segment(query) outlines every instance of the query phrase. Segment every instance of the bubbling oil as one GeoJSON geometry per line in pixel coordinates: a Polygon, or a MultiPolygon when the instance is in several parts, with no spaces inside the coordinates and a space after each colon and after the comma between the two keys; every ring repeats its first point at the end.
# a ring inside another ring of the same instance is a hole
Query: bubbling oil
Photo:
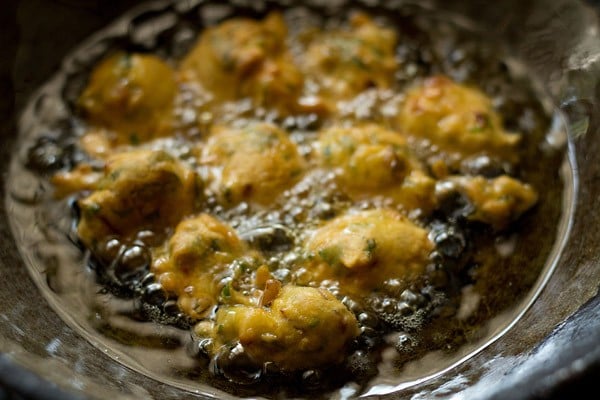
{"type": "MultiPolygon", "coordinates": [[[[37,286],[64,320],[116,360],[155,379],[189,391],[222,398],[233,396],[351,397],[410,385],[445,369],[481,347],[509,325],[522,310],[550,270],[570,174],[558,174],[564,159],[564,142],[554,146],[547,138],[562,133],[562,127],[552,123],[551,103],[531,84],[534,80],[505,47],[484,42],[468,27],[448,16],[417,8],[386,10],[385,5],[357,6],[399,30],[397,56],[402,62],[396,76],[396,86],[401,89],[416,79],[442,73],[460,82],[473,82],[490,96],[505,119],[506,129],[523,132],[523,159],[518,172],[483,156],[462,167],[469,173],[491,177],[506,173],[522,176],[540,192],[540,204],[500,237],[480,227],[458,223],[469,208],[461,198],[450,197],[426,224],[437,248],[427,272],[429,284],[404,290],[395,297],[371,295],[363,303],[347,298],[341,299],[358,319],[362,331],[344,365],[333,370],[317,369],[282,375],[267,368],[250,368],[235,347],[211,359],[207,355],[206,340],[189,333],[194,322],[180,312],[174,299],[168,298],[150,271],[150,249],[165,239],[155,232],[143,231],[129,241],[109,237],[93,256],[80,245],[74,228],[78,217],[74,199],[54,200],[49,177],[55,172],[89,160],[76,144],[87,128],[74,109],[92,67],[112,49],[155,53],[170,61],[183,57],[202,28],[234,15],[262,17],[265,9],[207,1],[198,3],[168,2],[150,9],[139,8],[89,39],[66,60],[60,72],[41,88],[24,112],[20,126],[19,153],[14,157],[7,183],[9,190],[7,204],[15,237],[37,286]],[[473,254],[480,260],[496,260],[488,265],[475,264],[473,254]]],[[[285,193],[285,203],[277,210],[253,210],[246,202],[228,210],[207,199],[207,211],[229,222],[243,238],[272,256],[267,260],[274,275],[285,284],[298,251],[293,247],[304,227],[296,223],[300,214],[316,220],[335,215],[336,209],[347,207],[347,200],[339,194],[330,176],[314,174],[285,193]]],[[[292,35],[312,26],[335,26],[342,23],[350,7],[340,4],[341,8],[292,6],[282,9],[292,35]]],[[[358,120],[381,120],[396,99],[392,96],[368,93],[342,106],[343,115],[358,120]]],[[[275,121],[289,130],[301,153],[320,123],[313,115],[275,121]]],[[[185,157],[190,145],[181,139],[166,139],[155,144],[185,157]]],[[[231,112],[230,120],[244,118],[256,111],[241,101],[231,112]]],[[[189,137],[202,135],[195,126],[180,125],[189,137]]],[[[353,207],[366,209],[379,205],[366,202],[353,207]]],[[[186,104],[181,104],[181,115],[185,115],[186,104]]]]}

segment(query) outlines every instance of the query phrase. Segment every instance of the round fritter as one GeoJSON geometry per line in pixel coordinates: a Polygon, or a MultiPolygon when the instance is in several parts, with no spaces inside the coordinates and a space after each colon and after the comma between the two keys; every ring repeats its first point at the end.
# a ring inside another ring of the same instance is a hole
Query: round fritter
{"type": "Polygon", "coordinates": [[[303,76],[295,66],[286,48],[287,27],[280,13],[273,12],[261,21],[245,18],[234,18],[203,31],[194,47],[181,64],[181,68],[184,73],[196,79],[220,101],[251,98],[256,105],[288,112],[297,107],[297,100],[302,90],[303,76]]]}
{"type": "Polygon", "coordinates": [[[322,131],[316,144],[316,151],[319,165],[335,170],[338,185],[354,199],[359,200],[380,196],[393,199],[395,203],[410,211],[419,209],[427,213],[435,206],[435,182],[426,173],[418,161],[409,151],[406,145],[406,139],[400,134],[376,124],[360,124],[350,127],[333,127],[322,131]]]}
{"type": "Polygon", "coordinates": [[[103,60],[93,71],[89,82],[79,99],[79,104],[88,120],[92,123],[111,130],[114,134],[110,139],[115,144],[138,144],[154,137],[170,133],[169,127],[173,104],[177,89],[177,85],[174,70],[165,62],[156,56],[143,54],[117,53],[103,60]]]}
{"type": "Polygon", "coordinates": [[[318,32],[310,41],[303,62],[303,67],[307,75],[321,86],[320,94],[333,100],[345,99],[354,96],[371,87],[388,88],[392,86],[397,65],[395,56],[396,34],[392,29],[379,26],[369,17],[362,13],[356,13],[352,17],[348,28],[325,32],[318,32]]]}
{"type": "Polygon", "coordinates": [[[389,209],[374,209],[338,217],[326,223],[312,234],[307,241],[305,246],[308,253],[307,265],[297,272],[297,281],[301,284],[319,284],[325,281],[338,281],[342,291],[354,294],[365,295],[376,289],[382,288],[387,281],[394,280],[406,285],[423,274],[429,261],[429,256],[434,247],[428,236],[428,232],[397,212],[389,209]]]}
{"type": "Polygon", "coordinates": [[[247,249],[246,245],[241,241],[234,230],[225,223],[208,214],[201,214],[194,217],[186,219],[178,224],[173,235],[163,248],[156,249],[154,253],[152,268],[164,290],[177,296],[180,309],[188,315],[194,318],[199,318],[209,311],[210,307],[218,303],[220,293],[224,286],[223,279],[232,275],[231,266],[234,261],[244,258],[251,264],[258,262],[260,257],[247,249]]]}
{"type": "Polygon", "coordinates": [[[213,167],[213,178],[212,186],[225,204],[235,204],[241,201],[255,202],[264,205],[273,202],[281,192],[295,183],[302,175],[305,167],[303,158],[299,155],[297,147],[290,139],[286,133],[274,125],[267,123],[252,123],[243,128],[233,128],[221,126],[213,128],[211,135],[202,150],[201,163],[213,167]]]}
{"type": "Polygon", "coordinates": [[[515,147],[520,140],[520,135],[504,131],[502,118],[494,109],[491,99],[480,90],[476,88],[454,82],[445,76],[437,76],[426,79],[423,83],[412,88],[407,92],[405,101],[399,113],[398,121],[402,130],[411,135],[428,140],[442,151],[456,153],[461,158],[475,154],[484,154],[501,157],[512,160],[516,157],[515,147]]]}
{"type": "Polygon", "coordinates": [[[313,368],[342,362],[350,340],[359,334],[358,324],[353,314],[329,292],[323,289],[285,285],[269,307],[261,307],[238,305],[223,307],[218,310],[215,324],[211,326],[200,324],[195,331],[202,335],[214,336],[213,353],[225,346],[231,346],[238,341],[243,347],[244,351],[255,365],[260,366],[267,362],[271,362],[284,371],[292,371],[313,368]]]}
{"type": "Polygon", "coordinates": [[[82,213],[78,226],[78,234],[84,245],[94,248],[98,241],[112,234],[127,236],[144,229],[157,230],[173,226],[194,209],[199,191],[199,185],[197,177],[193,171],[164,151],[136,150],[115,154],[109,158],[106,164],[103,178],[97,183],[95,192],[77,202],[82,213]]]}

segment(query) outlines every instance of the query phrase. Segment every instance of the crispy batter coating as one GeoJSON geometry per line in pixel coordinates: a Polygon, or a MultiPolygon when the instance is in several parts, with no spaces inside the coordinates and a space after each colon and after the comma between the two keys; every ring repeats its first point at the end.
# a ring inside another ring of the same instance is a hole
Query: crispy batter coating
{"type": "Polygon", "coordinates": [[[503,175],[489,180],[480,176],[472,177],[464,176],[450,178],[450,181],[457,185],[460,192],[464,194],[474,207],[474,211],[468,218],[488,224],[497,229],[505,228],[538,202],[538,194],[531,186],[507,175],[503,175]]]}
{"type": "Polygon", "coordinates": [[[395,72],[397,68],[397,62],[395,58],[396,34],[392,29],[379,26],[370,17],[363,13],[357,13],[352,16],[349,27],[333,31],[318,32],[311,41],[307,49],[303,67],[309,77],[318,82],[321,87],[321,94],[332,100],[339,100],[354,96],[371,87],[386,89],[392,86],[395,72]]]}
{"type": "Polygon", "coordinates": [[[378,196],[390,198],[409,211],[419,209],[426,213],[432,210],[435,205],[435,181],[427,175],[418,161],[408,150],[405,138],[400,134],[376,124],[359,124],[351,127],[332,127],[321,132],[316,146],[318,161],[321,165],[335,170],[338,183],[351,197],[357,200],[378,196]]]}
{"type": "Polygon", "coordinates": [[[195,46],[182,62],[181,69],[196,79],[220,101],[244,98],[251,98],[256,105],[276,109],[285,113],[297,110],[299,97],[303,87],[303,76],[296,67],[286,47],[287,26],[280,13],[274,12],[261,21],[245,18],[234,18],[207,29],[201,34],[195,46]]]}
{"type": "Polygon", "coordinates": [[[427,79],[421,84],[414,87],[407,92],[405,101],[400,111],[398,119],[401,129],[411,135],[426,139],[443,151],[458,153],[463,157],[479,153],[502,157],[513,160],[516,154],[515,147],[520,140],[520,135],[505,131],[501,117],[494,109],[490,98],[476,88],[456,83],[444,76],[436,76],[427,79]]]}
{"type": "Polygon", "coordinates": [[[93,71],[89,82],[79,99],[79,105],[90,122],[113,131],[110,137],[112,144],[137,144],[159,136],[171,133],[168,128],[177,87],[175,72],[168,64],[156,56],[143,54],[117,53],[103,60],[93,71]]]}
{"type": "MultiPolygon", "coordinates": [[[[340,362],[344,357],[345,351],[350,341],[359,334],[358,324],[353,314],[329,292],[323,289],[285,285],[272,303],[271,307],[257,307],[238,305],[220,308],[217,314],[216,323],[208,328],[215,341],[213,351],[237,341],[241,344],[253,363],[259,366],[267,362],[272,362],[282,370],[291,371],[317,367],[340,362]]],[[[201,325],[197,328],[205,335],[206,326],[201,325]]]]}
{"type": "Polygon", "coordinates": [[[298,180],[304,172],[305,162],[299,154],[295,144],[290,140],[286,133],[272,124],[264,123],[254,123],[242,128],[215,127],[206,145],[202,150],[202,163],[215,167],[216,174],[213,185],[225,204],[235,204],[241,201],[249,201],[265,205],[271,203],[280,193],[298,180]]]}
{"type": "Polygon", "coordinates": [[[337,280],[344,291],[364,295],[375,289],[379,288],[387,281],[394,279],[400,281],[409,282],[417,278],[424,272],[430,254],[434,247],[428,237],[428,231],[418,226],[395,211],[384,209],[376,209],[338,217],[326,223],[312,234],[305,246],[312,258],[308,260],[308,265],[298,278],[301,284],[314,284],[329,280],[337,280]]]}
{"type": "Polygon", "coordinates": [[[143,229],[162,229],[176,224],[187,214],[193,210],[198,190],[198,182],[193,171],[163,151],[137,150],[134,151],[114,154],[108,161],[105,167],[104,176],[97,185],[97,189],[88,196],[80,200],[81,217],[78,227],[79,237],[85,245],[94,248],[98,241],[111,234],[127,236],[143,229]]]}
{"type": "Polygon", "coordinates": [[[219,300],[219,295],[224,285],[219,281],[226,276],[228,270],[233,262],[243,257],[251,258],[260,258],[249,250],[231,227],[211,215],[203,213],[197,216],[183,220],[177,226],[173,235],[163,247],[156,250],[154,254],[152,268],[164,290],[177,296],[180,309],[188,315],[194,318],[202,318],[219,300]]]}

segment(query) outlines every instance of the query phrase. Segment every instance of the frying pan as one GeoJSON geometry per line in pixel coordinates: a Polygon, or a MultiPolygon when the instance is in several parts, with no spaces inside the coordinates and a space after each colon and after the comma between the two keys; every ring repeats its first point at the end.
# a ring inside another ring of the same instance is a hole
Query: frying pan
{"type": "MultiPolygon", "coordinates": [[[[431,5],[464,15],[479,22],[488,29],[489,40],[503,39],[512,44],[519,55],[545,84],[568,127],[569,152],[574,181],[563,246],[555,258],[555,268],[534,302],[503,336],[452,369],[415,385],[387,394],[381,398],[549,399],[570,397],[595,390],[600,373],[600,228],[600,208],[596,206],[600,195],[600,28],[597,12],[600,2],[567,0],[489,1],[460,1],[430,1],[431,5]]],[[[157,382],[117,362],[63,321],[38,291],[17,249],[14,236],[6,221],[11,211],[3,203],[0,213],[0,399],[200,399],[204,396],[157,382]]],[[[11,189],[4,185],[11,156],[20,150],[15,147],[18,117],[34,91],[60,67],[61,60],[81,41],[139,2],[130,0],[111,2],[96,0],[21,0],[4,3],[0,19],[0,34],[3,54],[0,58],[0,141],[0,167],[2,171],[2,197],[9,195],[11,189]]],[[[407,1],[392,2],[399,6],[407,1]]]]}

